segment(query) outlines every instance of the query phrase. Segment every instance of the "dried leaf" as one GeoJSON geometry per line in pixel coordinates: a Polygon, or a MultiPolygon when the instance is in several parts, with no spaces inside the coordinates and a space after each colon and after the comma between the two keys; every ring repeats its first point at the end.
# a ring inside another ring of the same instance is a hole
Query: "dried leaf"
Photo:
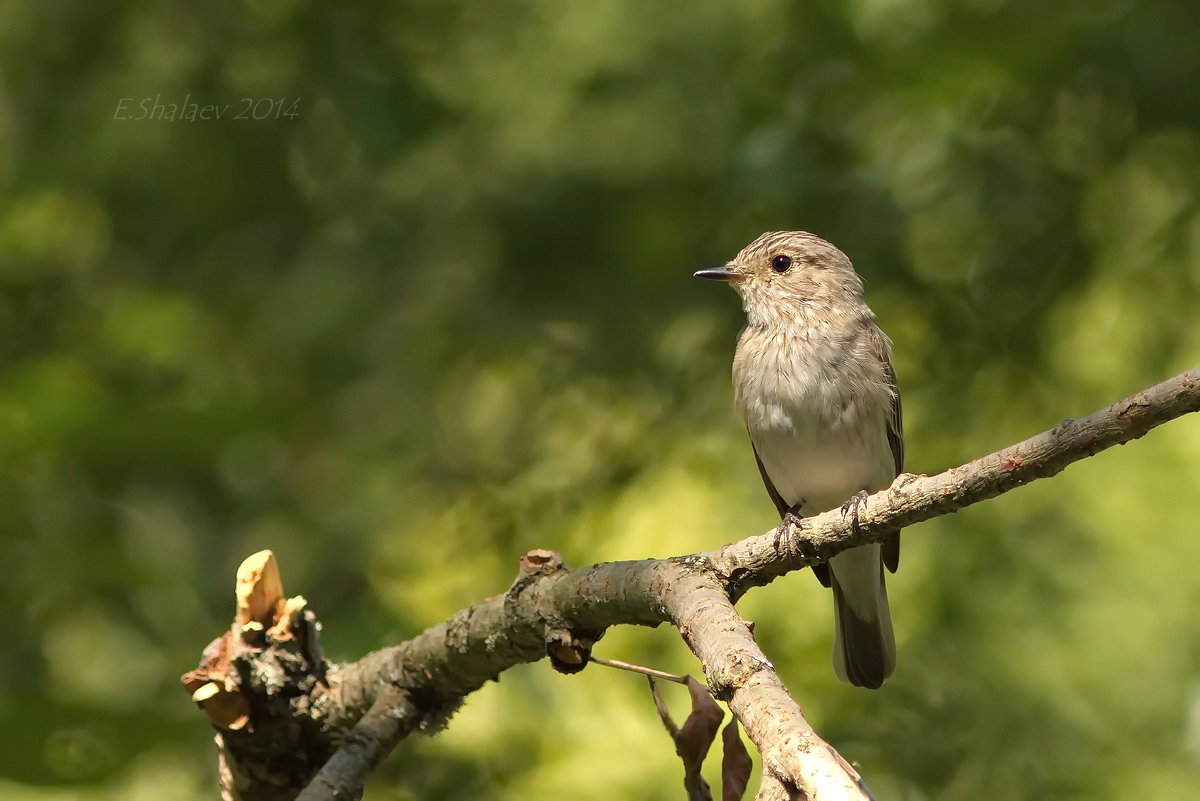
{"type": "Polygon", "coordinates": [[[692,711],[676,737],[679,754],[686,762],[691,758],[698,765],[702,762],[715,738],[725,713],[711,696],[706,688],[689,675],[687,679],[687,686],[691,695],[692,711]]]}
{"type": "Polygon", "coordinates": [[[654,676],[647,676],[657,711],[661,721],[671,737],[673,743],[678,733],[678,727],[674,722],[664,701],[661,695],[656,681],[654,676]]]}
{"type": "Polygon", "coordinates": [[[752,768],[752,760],[740,736],[737,718],[732,718],[722,731],[723,750],[722,763],[722,801],[741,801],[747,788],[752,768]]]}
{"type": "Polygon", "coordinates": [[[682,727],[677,727],[667,709],[653,677],[648,677],[659,716],[672,739],[683,763],[685,772],[684,783],[690,801],[712,801],[711,789],[701,775],[701,767],[719,728],[724,715],[722,709],[713,699],[705,687],[689,676],[686,681],[692,700],[692,710],[682,727]]]}

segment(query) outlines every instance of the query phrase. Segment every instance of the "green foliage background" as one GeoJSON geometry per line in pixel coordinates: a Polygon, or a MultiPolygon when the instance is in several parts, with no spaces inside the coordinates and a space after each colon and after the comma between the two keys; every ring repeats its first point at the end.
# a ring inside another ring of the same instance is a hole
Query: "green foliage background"
{"type": "MultiPolygon", "coordinates": [[[[403,638],[508,585],[523,550],[555,547],[572,563],[685,553],[765,530],[776,520],[731,407],[728,368],[741,314],[732,293],[689,278],[693,268],[723,261],[764,229],[806,228],[842,245],[867,279],[869,299],[896,344],[911,471],[935,472],[1097,407],[1200,362],[1200,48],[1200,5],[1172,0],[897,0],[686,2],[359,3],[6,0],[0,7],[0,703],[0,796],[15,801],[213,798],[212,736],[176,681],[231,617],[233,570],[253,550],[275,548],[289,592],[306,594],[324,622],[330,655],[344,660],[403,638]],[[121,98],[177,103],[231,104],[219,122],[114,119],[121,98]],[[245,97],[299,99],[295,119],[233,120],[245,97]]],[[[878,694],[841,687],[831,675],[829,597],[807,575],[755,592],[740,605],[816,727],[860,767],[881,799],[1186,798],[1200,785],[1199,419],[1185,419],[1043,483],[911,530],[891,590],[901,654],[897,676],[878,694]]],[[[472,697],[443,736],[404,743],[370,785],[373,799],[678,798],[680,771],[639,678],[600,669],[562,678],[540,663],[511,671],[472,697]]],[[[696,667],[672,631],[614,630],[599,653],[685,672],[696,667]]]]}

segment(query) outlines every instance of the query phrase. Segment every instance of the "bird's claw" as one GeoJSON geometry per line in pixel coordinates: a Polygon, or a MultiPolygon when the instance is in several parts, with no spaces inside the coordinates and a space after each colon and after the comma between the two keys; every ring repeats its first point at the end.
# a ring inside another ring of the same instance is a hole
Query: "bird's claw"
{"type": "Polygon", "coordinates": [[[843,517],[850,515],[852,519],[852,530],[856,532],[859,530],[859,510],[866,505],[869,494],[866,490],[861,490],[847,500],[841,507],[841,512],[843,517]]]}
{"type": "Polygon", "coordinates": [[[776,549],[788,538],[789,532],[793,531],[801,525],[802,516],[798,513],[803,502],[791,506],[783,515],[781,522],[776,531],[776,549]]]}
{"type": "Polygon", "coordinates": [[[782,527],[787,528],[800,527],[802,516],[799,511],[804,504],[804,500],[793,505],[784,513],[781,524],[782,527]]]}

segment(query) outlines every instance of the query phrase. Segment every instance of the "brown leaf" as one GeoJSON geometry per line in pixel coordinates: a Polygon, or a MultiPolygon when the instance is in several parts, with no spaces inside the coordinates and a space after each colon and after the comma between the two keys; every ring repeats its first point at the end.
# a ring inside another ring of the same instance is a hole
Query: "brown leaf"
{"type": "Polygon", "coordinates": [[[648,677],[659,716],[672,739],[683,763],[685,772],[684,783],[690,801],[712,801],[711,789],[701,775],[701,767],[719,728],[724,715],[722,709],[713,699],[706,688],[689,675],[686,680],[692,701],[692,710],[682,727],[677,727],[666,707],[653,677],[648,677]]]}
{"type": "Polygon", "coordinates": [[[647,676],[656,708],[661,721],[671,737],[673,743],[678,733],[678,727],[674,722],[664,701],[659,691],[657,683],[654,676],[647,676]]]}
{"type": "Polygon", "coordinates": [[[702,762],[715,738],[724,715],[723,711],[709,693],[707,688],[688,675],[687,684],[692,702],[692,710],[675,739],[681,756],[686,762],[690,757],[698,764],[702,762]]]}
{"type": "Polygon", "coordinates": [[[723,750],[722,765],[722,801],[741,801],[747,788],[752,768],[752,760],[740,736],[737,718],[732,718],[722,731],[723,750]]]}

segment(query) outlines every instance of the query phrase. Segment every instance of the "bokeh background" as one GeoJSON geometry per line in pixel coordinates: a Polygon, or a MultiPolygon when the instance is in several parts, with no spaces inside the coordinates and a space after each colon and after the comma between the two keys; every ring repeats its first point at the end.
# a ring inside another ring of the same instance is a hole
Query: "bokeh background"
{"type": "MultiPolygon", "coordinates": [[[[1200,47],[1200,5],[1174,0],[902,0],[670,2],[357,3],[4,0],[0,23],[0,796],[13,801],[208,799],[216,793],[211,732],[177,681],[230,619],[235,565],[260,547],[277,551],[288,592],[305,594],[324,622],[330,656],[345,660],[401,639],[508,584],[525,549],[556,548],[572,563],[686,553],[766,530],[776,520],[730,400],[729,365],[741,314],[734,295],[689,273],[728,258],[763,229],[806,228],[841,245],[866,277],[869,299],[896,344],[911,471],[936,472],[1096,408],[1200,362],[1200,47]],[[180,104],[228,105],[222,120],[136,119],[141,103],[180,104]]],[[[1062,476],[910,530],[891,592],[901,652],[897,676],[878,694],[839,686],[830,670],[830,599],[809,575],[796,575],[748,596],[740,606],[816,727],[861,768],[880,799],[1187,798],[1200,786],[1200,492],[1200,419],[1190,418],[1067,470],[1062,476]]],[[[405,742],[371,781],[378,799],[679,798],[680,770],[639,677],[598,668],[563,678],[543,663],[514,669],[472,697],[444,735],[405,742]]],[[[696,667],[672,630],[612,630],[597,652],[684,673],[696,667]]]]}

